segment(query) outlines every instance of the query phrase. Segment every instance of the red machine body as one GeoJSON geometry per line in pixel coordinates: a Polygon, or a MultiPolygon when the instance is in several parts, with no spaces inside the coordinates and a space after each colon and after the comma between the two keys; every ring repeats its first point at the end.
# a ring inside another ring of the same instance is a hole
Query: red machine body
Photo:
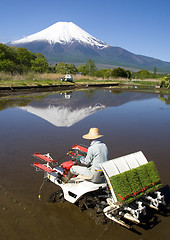
{"type": "MultiPolygon", "coordinates": [[[[46,172],[50,173],[55,172],[55,170],[51,170],[53,169],[49,166],[49,163],[56,163],[57,165],[58,161],[57,160],[53,160],[48,154],[44,155],[40,153],[34,153],[34,157],[39,158],[37,159],[42,160],[48,163],[48,164],[42,164],[38,162],[34,162],[33,166],[34,165],[37,169],[40,169],[46,172]]],[[[76,160],[77,160],[81,157],[86,156],[88,148],[85,147],[77,144],[75,145],[73,145],[71,150],[69,151],[68,155],[72,158],[76,160]]],[[[73,164],[77,164],[73,162],[75,161],[73,160],[68,160],[70,161],[63,162],[60,166],[59,168],[62,170],[62,175],[65,176],[73,165],[73,164]]]]}

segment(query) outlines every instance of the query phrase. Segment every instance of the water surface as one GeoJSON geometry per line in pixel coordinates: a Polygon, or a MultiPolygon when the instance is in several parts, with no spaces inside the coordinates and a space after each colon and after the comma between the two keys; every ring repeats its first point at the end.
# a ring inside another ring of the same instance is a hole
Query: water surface
{"type": "Polygon", "coordinates": [[[51,183],[45,183],[42,189],[42,198],[40,202],[38,199],[39,189],[43,181],[43,172],[36,172],[31,165],[34,160],[31,155],[35,152],[49,153],[56,159],[60,158],[60,162],[69,159],[65,154],[75,143],[89,144],[87,140],[83,139],[82,135],[87,133],[90,127],[98,127],[101,134],[104,134],[103,141],[108,145],[110,158],[111,159],[141,150],[149,161],[154,160],[162,180],[164,186],[170,185],[170,151],[169,147],[170,139],[170,108],[168,95],[160,95],[148,93],[132,92],[122,92],[100,89],[86,89],[81,91],[65,92],[35,93],[5,96],[0,98],[0,160],[1,164],[0,173],[0,212],[1,216],[0,221],[0,239],[46,239],[110,239],[150,239],[153,235],[155,240],[159,239],[164,240],[169,239],[170,235],[168,230],[169,218],[158,215],[159,223],[153,228],[148,230],[135,227],[142,234],[140,235],[132,232],[113,223],[102,226],[95,225],[94,221],[88,217],[85,213],[81,213],[75,206],[66,202],[61,204],[46,204],[49,195],[56,190],[56,186],[51,183]]]}

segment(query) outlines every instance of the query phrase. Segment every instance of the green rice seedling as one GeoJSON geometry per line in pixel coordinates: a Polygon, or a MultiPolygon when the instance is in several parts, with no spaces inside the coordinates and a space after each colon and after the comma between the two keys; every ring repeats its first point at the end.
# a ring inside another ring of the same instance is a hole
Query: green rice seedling
{"type": "Polygon", "coordinates": [[[131,195],[132,194],[132,190],[127,179],[125,171],[124,173],[121,173],[117,175],[110,177],[110,180],[113,188],[116,194],[118,201],[122,202],[124,200],[121,198],[124,198],[131,195]]]}
{"type": "Polygon", "coordinates": [[[134,196],[141,195],[141,191],[143,188],[139,179],[138,175],[136,171],[136,169],[132,169],[130,170],[125,172],[126,174],[126,176],[130,185],[131,188],[134,195],[134,196]]]}
{"type": "Polygon", "coordinates": [[[157,170],[153,161],[152,161],[133,169],[129,170],[125,172],[118,174],[114,176],[110,177],[111,184],[116,195],[118,201],[125,203],[129,203],[130,202],[147,192],[149,192],[159,188],[162,186],[160,178],[157,170]]]}
{"type": "Polygon", "coordinates": [[[155,165],[153,161],[149,161],[151,162],[147,163],[147,170],[152,182],[159,182],[160,180],[160,178],[157,170],[155,165]]]}
{"type": "Polygon", "coordinates": [[[159,174],[153,161],[150,161],[147,165],[147,169],[149,176],[151,180],[151,184],[154,184],[153,190],[154,189],[156,188],[157,189],[161,187],[162,186],[160,176],[159,178],[159,174]]]}
{"type": "Polygon", "coordinates": [[[138,175],[140,181],[143,189],[145,192],[150,191],[150,190],[152,187],[151,182],[152,184],[151,179],[148,173],[147,168],[147,166],[148,162],[147,164],[139,166],[140,167],[136,168],[136,171],[138,175]]]}

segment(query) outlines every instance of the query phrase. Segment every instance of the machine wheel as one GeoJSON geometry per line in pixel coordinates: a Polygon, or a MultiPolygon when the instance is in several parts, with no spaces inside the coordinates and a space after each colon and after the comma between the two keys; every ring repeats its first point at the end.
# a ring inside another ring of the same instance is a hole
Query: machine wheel
{"type": "Polygon", "coordinates": [[[55,192],[50,195],[48,201],[47,202],[53,203],[63,201],[64,199],[63,191],[61,190],[59,190],[55,192]]]}
{"type": "Polygon", "coordinates": [[[80,208],[82,212],[85,212],[87,216],[95,221],[96,225],[103,224],[107,223],[106,222],[106,219],[103,213],[103,210],[101,205],[100,204],[99,200],[95,195],[91,197],[92,193],[89,197],[88,193],[87,195],[80,199],[77,205],[78,205],[79,209],[80,208]]]}
{"type": "Polygon", "coordinates": [[[98,216],[97,214],[95,221],[96,225],[98,225],[102,224],[102,225],[106,223],[107,222],[104,215],[100,215],[98,216]]]}
{"type": "Polygon", "coordinates": [[[95,220],[97,216],[96,215],[96,211],[94,209],[91,208],[87,209],[86,214],[87,212],[87,214],[91,219],[95,220]]]}

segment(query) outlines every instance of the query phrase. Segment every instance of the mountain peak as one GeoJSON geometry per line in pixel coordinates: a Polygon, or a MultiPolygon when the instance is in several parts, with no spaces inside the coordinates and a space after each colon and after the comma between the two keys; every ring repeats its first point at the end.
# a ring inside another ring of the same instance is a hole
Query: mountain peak
{"type": "Polygon", "coordinates": [[[90,45],[95,46],[99,48],[104,48],[108,46],[110,46],[109,45],[99,40],[88,33],[79,27],[75,24],[71,22],[58,22],[41,31],[23,38],[22,39],[11,42],[11,44],[19,44],[28,43],[36,41],[47,41],[51,44],[59,43],[64,45],[68,43],[72,43],[76,41],[80,42],[81,43],[90,45]]]}

